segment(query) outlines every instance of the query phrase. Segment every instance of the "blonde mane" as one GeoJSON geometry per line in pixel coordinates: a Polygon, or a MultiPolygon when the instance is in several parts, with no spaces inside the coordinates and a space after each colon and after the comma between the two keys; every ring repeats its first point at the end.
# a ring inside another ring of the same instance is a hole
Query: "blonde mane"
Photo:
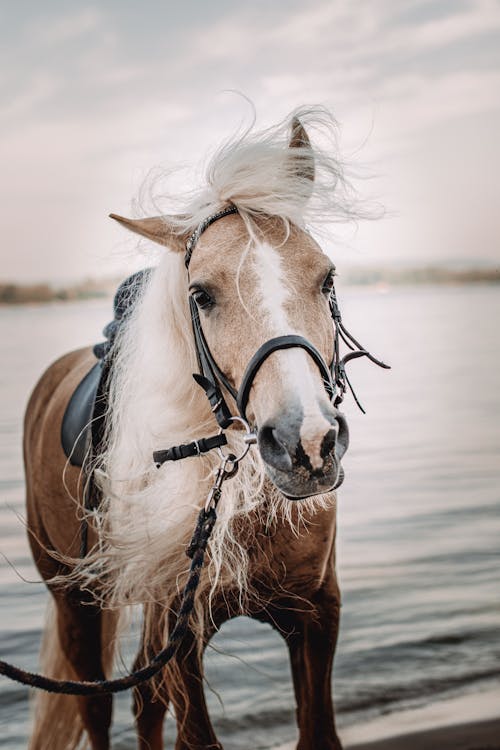
{"type": "MultiPolygon", "coordinates": [[[[140,295],[115,344],[105,453],[97,458],[96,475],[103,499],[97,545],[75,571],[82,585],[95,590],[97,581],[103,604],[114,608],[133,603],[172,602],[185,580],[189,562],[184,553],[199,510],[206,496],[218,456],[212,454],[154,467],[152,451],[213,434],[217,428],[204,394],[190,377],[197,365],[188,306],[186,276],[182,253],[167,251],[145,282],[140,295]]],[[[287,227],[291,223],[302,226],[349,219],[356,213],[340,162],[325,151],[313,146],[315,180],[300,175],[311,158],[311,148],[287,149],[290,120],[258,134],[252,128],[220,148],[209,163],[203,188],[186,197],[175,223],[179,236],[194,230],[201,221],[230,202],[236,205],[252,237],[257,228],[252,219],[263,214],[279,217],[287,227]]],[[[264,466],[255,448],[242,464],[238,476],[225,484],[200,591],[214,592],[219,585],[239,591],[242,602],[249,594],[247,584],[248,550],[257,542],[252,536],[257,518],[268,526],[287,522],[297,535],[304,532],[311,514],[335,501],[331,494],[292,504],[265,481],[264,466]]],[[[334,137],[334,123],[324,110],[300,110],[295,113],[311,132],[317,128],[334,137]]],[[[229,433],[231,444],[241,439],[229,433]]]]}

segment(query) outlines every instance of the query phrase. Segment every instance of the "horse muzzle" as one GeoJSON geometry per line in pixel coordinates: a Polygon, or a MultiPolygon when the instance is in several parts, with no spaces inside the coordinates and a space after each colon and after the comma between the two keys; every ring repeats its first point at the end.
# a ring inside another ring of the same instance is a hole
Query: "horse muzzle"
{"type": "Polygon", "coordinates": [[[258,446],[269,477],[275,486],[291,500],[303,499],[313,495],[327,493],[340,486],[344,477],[341,460],[348,447],[349,439],[348,427],[345,418],[337,409],[330,407],[327,414],[313,424],[307,424],[300,412],[294,409],[277,415],[262,425],[258,431],[258,446]]]}

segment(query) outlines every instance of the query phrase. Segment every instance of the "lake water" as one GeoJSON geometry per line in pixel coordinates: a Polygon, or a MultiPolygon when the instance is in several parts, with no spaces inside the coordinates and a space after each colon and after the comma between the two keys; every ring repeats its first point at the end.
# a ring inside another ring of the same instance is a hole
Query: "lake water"
{"type": "MultiPolygon", "coordinates": [[[[416,287],[379,291],[366,288],[338,290],[346,326],[372,351],[394,366],[388,373],[360,360],[351,364],[350,375],[368,415],[362,416],[348,397],[345,409],[351,428],[351,446],[344,462],[347,477],[339,495],[338,567],[343,596],[341,635],[337,651],[334,685],[339,731],[348,737],[351,728],[383,716],[388,727],[399,713],[452,698],[498,694],[500,703],[500,360],[499,350],[500,287],[416,287]]],[[[23,473],[21,455],[22,414],[31,388],[48,363],[68,349],[95,342],[111,314],[108,301],[0,309],[1,366],[0,373],[0,551],[5,557],[0,559],[0,657],[35,669],[47,594],[32,564],[23,526],[23,473]]],[[[207,695],[214,723],[226,750],[252,750],[275,747],[295,739],[294,701],[285,645],[271,629],[242,618],[224,626],[207,655],[207,695]]],[[[25,688],[0,678],[0,749],[19,750],[27,746],[28,700],[25,688]]],[[[113,748],[135,748],[129,696],[120,696],[116,703],[113,748]]],[[[169,719],[166,733],[171,745],[175,723],[169,719]]]]}

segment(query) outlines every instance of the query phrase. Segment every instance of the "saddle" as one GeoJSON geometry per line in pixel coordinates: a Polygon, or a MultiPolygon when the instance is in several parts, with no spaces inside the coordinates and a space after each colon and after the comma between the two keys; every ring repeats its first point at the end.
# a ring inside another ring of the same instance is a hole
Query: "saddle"
{"type": "Polygon", "coordinates": [[[102,389],[103,381],[103,361],[99,360],[91,369],[78,385],[71,397],[64,415],[61,428],[61,440],[64,451],[72,466],[83,467],[87,456],[97,447],[95,434],[102,431],[103,426],[96,423],[94,419],[95,406],[98,400],[103,397],[102,389]]]}
{"type": "Polygon", "coordinates": [[[82,379],[71,396],[62,420],[61,439],[63,450],[71,465],[84,468],[90,466],[91,460],[101,449],[105,431],[105,420],[108,404],[108,390],[107,386],[112,367],[114,342],[121,327],[133,309],[143,284],[150,273],[151,269],[144,269],[128,277],[118,288],[113,301],[114,319],[102,330],[106,340],[95,345],[93,351],[97,361],[90,371],[82,379]]]}

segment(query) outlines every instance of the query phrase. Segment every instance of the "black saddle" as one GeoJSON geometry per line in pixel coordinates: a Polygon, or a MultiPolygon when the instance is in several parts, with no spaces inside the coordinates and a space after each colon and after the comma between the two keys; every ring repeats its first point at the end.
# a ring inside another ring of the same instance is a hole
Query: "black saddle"
{"type": "Polygon", "coordinates": [[[70,399],[63,418],[61,430],[61,442],[66,456],[73,466],[84,467],[98,451],[103,440],[107,407],[107,384],[112,364],[113,346],[120,327],[133,308],[143,284],[152,269],[144,269],[130,276],[118,287],[114,300],[114,318],[105,328],[103,333],[107,341],[94,345],[93,352],[96,358],[96,363],[77,386],[70,399]]]}
{"type": "Polygon", "coordinates": [[[103,363],[101,359],[96,363],[79,384],[73,393],[67,407],[63,418],[61,430],[61,440],[65,454],[73,466],[82,467],[92,451],[94,441],[92,436],[93,430],[94,409],[100,388],[103,372],[103,363]]]}

